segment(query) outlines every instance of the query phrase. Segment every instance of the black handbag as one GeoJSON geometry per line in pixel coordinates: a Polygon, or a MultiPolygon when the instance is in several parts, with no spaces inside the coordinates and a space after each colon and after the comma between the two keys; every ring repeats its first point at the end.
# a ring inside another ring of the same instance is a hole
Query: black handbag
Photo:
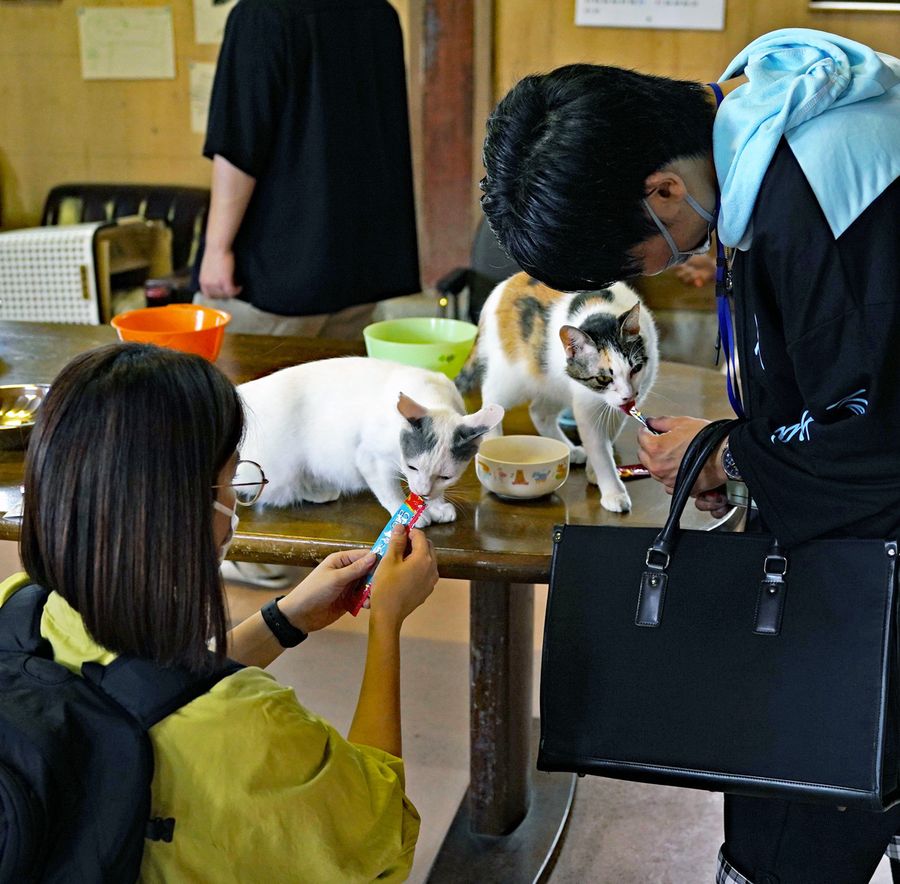
{"type": "Polygon", "coordinates": [[[701,467],[736,422],[718,420],[700,432],[686,452],[676,482],[668,519],[662,530],[635,527],[566,525],[556,528],[544,635],[541,683],[541,736],[537,768],[766,797],[779,797],[881,811],[898,802],[897,542],[868,539],[820,539],[785,550],[770,535],[680,530],[678,522],[701,467]]]}

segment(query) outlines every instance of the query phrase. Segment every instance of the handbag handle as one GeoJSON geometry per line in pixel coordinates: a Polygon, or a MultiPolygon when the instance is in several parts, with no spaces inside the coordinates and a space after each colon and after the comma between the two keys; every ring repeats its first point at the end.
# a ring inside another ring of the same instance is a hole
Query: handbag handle
{"type": "MultiPolygon", "coordinates": [[[[647,569],[642,573],[635,622],[638,627],[659,627],[668,580],[667,568],[678,536],[680,519],[694,485],[704,465],[720,444],[741,421],[733,419],[715,421],[703,428],[693,439],[686,450],[677,474],[669,515],[665,524],[647,551],[645,561],[647,569]]],[[[761,635],[777,635],[780,631],[786,588],[787,558],[777,539],[773,539],[763,563],[763,573],[758,592],[754,632],[761,635]]]]}
{"type": "Polygon", "coordinates": [[[708,459],[727,436],[741,421],[737,419],[716,420],[703,428],[693,439],[686,450],[681,462],[677,475],[668,518],[647,553],[647,566],[653,568],[664,569],[668,565],[669,557],[676,542],[680,519],[694,485],[703,467],[708,459]]]}
{"type": "Polygon", "coordinates": [[[679,522],[693,486],[707,459],[738,422],[737,420],[718,420],[704,427],[693,439],[684,453],[677,475],[668,517],[665,524],[647,551],[645,559],[646,569],[642,572],[636,612],[635,623],[638,627],[656,627],[660,625],[668,581],[667,570],[679,531],[679,522]]]}

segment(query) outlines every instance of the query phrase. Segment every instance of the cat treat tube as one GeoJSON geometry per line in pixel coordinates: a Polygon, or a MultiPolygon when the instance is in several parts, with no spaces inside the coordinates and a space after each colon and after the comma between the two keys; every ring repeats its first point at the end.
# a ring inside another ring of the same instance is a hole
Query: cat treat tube
{"type": "Polygon", "coordinates": [[[393,526],[399,524],[406,526],[407,535],[426,507],[426,501],[414,493],[410,493],[403,504],[393,515],[382,530],[371,549],[377,556],[376,564],[372,569],[362,580],[358,589],[353,594],[347,609],[355,618],[370,596],[373,578],[377,566],[388,547],[393,526]]]}
{"type": "Polygon", "coordinates": [[[650,473],[648,469],[639,463],[618,466],[617,471],[620,478],[624,481],[634,479],[650,477],[650,473]]]}

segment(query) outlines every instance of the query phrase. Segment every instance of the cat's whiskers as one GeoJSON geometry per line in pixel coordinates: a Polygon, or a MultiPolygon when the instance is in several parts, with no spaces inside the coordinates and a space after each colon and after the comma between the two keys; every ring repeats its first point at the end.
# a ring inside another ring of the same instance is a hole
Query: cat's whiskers
{"type": "Polygon", "coordinates": [[[444,493],[444,498],[449,502],[454,505],[457,511],[457,516],[464,514],[474,513],[475,507],[474,502],[468,501],[462,493],[458,492],[454,492],[447,488],[444,493]]]}
{"type": "Polygon", "coordinates": [[[394,459],[390,464],[393,466],[392,475],[402,486],[408,487],[407,479],[400,462],[394,459]]]}
{"type": "Polygon", "coordinates": [[[616,411],[612,406],[606,405],[606,407],[597,411],[596,427],[604,435],[609,437],[615,421],[616,411]]]}
{"type": "Polygon", "coordinates": [[[674,405],[678,405],[678,403],[674,400],[669,397],[662,394],[658,390],[654,389],[653,393],[653,397],[663,400],[668,403],[674,405]]]}
{"type": "Polygon", "coordinates": [[[463,493],[448,488],[444,491],[443,496],[444,498],[458,507],[463,508],[468,508],[469,504],[463,493]]]}

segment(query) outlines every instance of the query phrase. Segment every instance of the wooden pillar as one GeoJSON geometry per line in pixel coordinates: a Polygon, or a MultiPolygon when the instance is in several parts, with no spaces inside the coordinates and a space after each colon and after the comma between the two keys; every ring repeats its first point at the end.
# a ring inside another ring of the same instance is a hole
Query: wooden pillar
{"type": "Polygon", "coordinates": [[[450,269],[468,264],[478,207],[475,186],[481,174],[477,159],[484,128],[485,88],[490,89],[492,0],[409,0],[409,46],[410,115],[417,204],[422,285],[429,286],[450,269]]]}

